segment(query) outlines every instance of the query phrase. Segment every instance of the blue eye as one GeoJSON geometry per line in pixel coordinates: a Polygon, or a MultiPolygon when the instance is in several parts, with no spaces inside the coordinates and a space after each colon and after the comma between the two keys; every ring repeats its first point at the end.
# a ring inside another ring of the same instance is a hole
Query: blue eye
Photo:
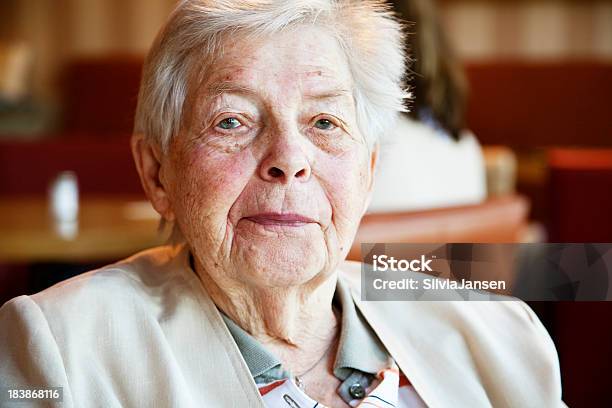
{"type": "Polygon", "coordinates": [[[319,129],[324,130],[331,130],[335,128],[336,127],[330,120],[326,119],[320,119],[315,122],[314,126],[319,129]]]}
{"type": "Polygon", "coordinates": [[[217,124],[218,127],[222,129],[227,130],[235,129],[241,126],[243,126],[242,125],[238,119],[234,117],[230,117],[222,120],[217,124]]]}

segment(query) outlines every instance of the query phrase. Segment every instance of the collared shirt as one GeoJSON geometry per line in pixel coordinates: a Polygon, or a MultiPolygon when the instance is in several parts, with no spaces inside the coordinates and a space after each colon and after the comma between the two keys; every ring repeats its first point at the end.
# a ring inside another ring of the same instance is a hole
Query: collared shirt
{"type": "MultiPolygon", "coordinates": [[[[348,405],[355,406],[362,404],[378,406],[420,407],[424,405],[408,381],[400,372],[387,351],[361,314],[356,308],[347,284],[339,278],[334,296],[334,303],[341,311],[341,325],[339,343],[334,364],[333,373],[342,382],[338,389],[338,394],[348,405]],[[403,400],[410,401],[409,405],[400,402],[403,400]],[[401,400],[398,405],[398,394],[401,400]]],[[[305,394],[297,385],[294,376],[288,371],[284,369],[280,360],[266,349],[263,345],[221,312],[227,326],[247,364],[264,400],[269,407],[282,407],[289,408],[322,406],[305,394]]]]}

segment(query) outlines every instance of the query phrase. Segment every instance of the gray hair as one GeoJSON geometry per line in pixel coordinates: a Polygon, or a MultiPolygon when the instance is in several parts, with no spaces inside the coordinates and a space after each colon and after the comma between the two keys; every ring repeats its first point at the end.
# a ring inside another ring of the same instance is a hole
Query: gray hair
{"type": "Polygon", "coordinates": [[[406,59],[401,25],[383,0],[181,0],[157,36],[145,61],[135,121],[135,132],[143,134],[147,140],[166,150],[172,138],[180,132],[186,110],[183,106],[190,94],[194,78],[206,75],[206,69],[222,51],[223,43],[228,34],[242,34],[258,37],[273,34],[292,26],[303,25],[319,26],[329,31],[337,40],[347,59],[354,82],[353,92],[359,127],[370,147],[394,124],[399,112],[406,111],[404,100],[409,97],[403,85],[406,59]]]}

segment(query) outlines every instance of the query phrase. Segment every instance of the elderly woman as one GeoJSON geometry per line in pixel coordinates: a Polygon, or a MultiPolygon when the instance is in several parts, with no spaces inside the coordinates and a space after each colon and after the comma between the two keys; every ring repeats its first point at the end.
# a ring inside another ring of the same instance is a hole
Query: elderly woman
{"type": "Polygon", "coordinates": [[[415,407],[561,406],[557,357],[551,341],[533,313],[522,302],[360,302],[359,264],[343,263],[369,199],[377,154],[377,137],[392,126],[406,95],[402,87],[404,60],[400,27],[382,2],[343,0],[258,1],[228,0],[187,0],[181,1],[154,43],[145,65],[132,146],[135,160],[147,196],[165,221],[172,224],[179,243],[146,251],[113,265],[73,278],[35,295],[17,297],[3,306],[0,313],[0,385],[12,389],[27,387],[62,387],[62,407],[289,407],[342,406],[415,407]]]}

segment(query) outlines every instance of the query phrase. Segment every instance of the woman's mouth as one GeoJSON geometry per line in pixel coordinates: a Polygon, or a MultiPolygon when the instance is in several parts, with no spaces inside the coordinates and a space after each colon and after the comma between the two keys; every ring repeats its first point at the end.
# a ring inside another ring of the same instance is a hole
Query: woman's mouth
{"type": "Polygon", "coordinates": [[[251,216],[245,218],[255,223],[266,226],[276,226],[299,227],[309,224],[316,223],[316,221],[304,215],[292,213],[262,213],[251,216]]]}

